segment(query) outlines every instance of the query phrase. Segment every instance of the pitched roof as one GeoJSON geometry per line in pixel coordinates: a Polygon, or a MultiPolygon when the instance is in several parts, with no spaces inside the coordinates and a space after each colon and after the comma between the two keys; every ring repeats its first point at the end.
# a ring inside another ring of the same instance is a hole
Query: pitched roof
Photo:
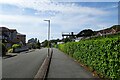
{"type": "Polygon", "coordinates": [[[10,33],[11,32],[17,31],[16,32],[18,31],[15,29],[10,29],[10,33]]]}
{"type": "Polygon", "coordinates": [[[25,34],[17,33],[17,36],[27,36],[25,34]]]}
{"type": "Polygon", "coordinates": [[[109,28],[97,31],[95,31],[96,33],[100,32],[101,33],[110,33],[114,31],[119,32],[120,30],[120,25],[115,25],[109,28]]]}
{"type": "Polygon", "coordinates": [[[0,31],[10,31],[8,28],[4,27],[0,27],[0,31]]]}

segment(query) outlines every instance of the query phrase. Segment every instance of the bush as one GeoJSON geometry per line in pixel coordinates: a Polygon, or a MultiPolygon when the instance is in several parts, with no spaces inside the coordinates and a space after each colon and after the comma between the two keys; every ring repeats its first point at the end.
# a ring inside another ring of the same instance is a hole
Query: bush
{"type": "Polygon", "coordinates": [[[13,53],[13,48],[12,48],[8,50],[8,53],[13,53]]]}
{"type": "Polygon", "coordinates": [[[17,49],[15,48],[20,48],[22,46],[19,44],[14,44],[13,43],[12,48],[17,49]]]}
{"type": "Polygon", "coordinates": [[[119,78],[120,76],[120,38],[116,37],[111,36],[113,37],[111,38],[104,38],[98,39],[100,38],[86,40],[82,40],[79,42],[71,42],[63,44],[58,45],[58,48],[64,52],[71,56],[77,60],[80,61],[87,66],[88,66],[93,70],[97,71],[97,73],[101,74],[99,75],[104,75],[104,77],[109,78],[119,78]]]}

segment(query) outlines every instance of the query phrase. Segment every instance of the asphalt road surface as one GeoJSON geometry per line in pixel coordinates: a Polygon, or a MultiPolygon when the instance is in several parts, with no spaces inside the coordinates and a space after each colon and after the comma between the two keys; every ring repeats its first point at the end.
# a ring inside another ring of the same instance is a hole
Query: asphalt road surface
{"type": "Polygon", "coordinates": [[[27,53],[23,52],[20,54],[14,57],[9,58],[5,59],[2,60],[2,77],[5,78],[34,78],[34,77],[37,73],[37,72],[44,60],[47,55],[47,49],[46,48],[42,49],[38,50],[38,49],[32,52],[27,53]]]}
{"type": "Polygon", "coordinates": [[[71,58],[66,55],[62,52],[57,49],[53,49],[53,56],[52,57],[50,66],[47,78],[48,78],[48,80],[52,78],[96,78],[94,77],[93,77],[92,73],[91,73],[83,68],[84,67],[79,66],[81,65],[76,62],[71,58]]]}

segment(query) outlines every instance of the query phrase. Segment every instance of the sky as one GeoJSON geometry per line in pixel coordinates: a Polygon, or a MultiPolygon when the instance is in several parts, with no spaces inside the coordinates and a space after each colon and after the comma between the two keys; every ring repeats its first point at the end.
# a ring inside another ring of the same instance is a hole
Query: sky
{"type": "Polygon", "coordinates": [[[50,39],[55,39],[62,38],[62,32],[68,33],[73,32],[78,33],[83,30],[85,29],[100,30],[104,28],[107,28],[112,26],[118,24],[118,1],[120,0],[0,0],[0,24],[1,28],[3,26],[12,29],[17,29],[17,31],[23,34],[26,34],[26,38],[27,40],[31,38],[38,38],[41,42],[47,39],[48,26],[48,22],[47,22],[43,20],[49,19],[51,22],[51,35],[50,39]]]}

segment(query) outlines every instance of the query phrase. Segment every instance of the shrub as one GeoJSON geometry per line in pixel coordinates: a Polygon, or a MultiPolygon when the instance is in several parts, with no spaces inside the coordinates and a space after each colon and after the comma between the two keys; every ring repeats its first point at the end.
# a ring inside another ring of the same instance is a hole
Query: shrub
{"type": "Polygon", "coordinates": [[[8,53],[13,53],[13,48],[12,48],[8,50],[8,53]]]}
{"type": "Polygon", "coordinates": [[[12,48],[16,49],[14,48],[20,48],[22,46],[19,44],[13,44],[12,47],[12,48]]]}

